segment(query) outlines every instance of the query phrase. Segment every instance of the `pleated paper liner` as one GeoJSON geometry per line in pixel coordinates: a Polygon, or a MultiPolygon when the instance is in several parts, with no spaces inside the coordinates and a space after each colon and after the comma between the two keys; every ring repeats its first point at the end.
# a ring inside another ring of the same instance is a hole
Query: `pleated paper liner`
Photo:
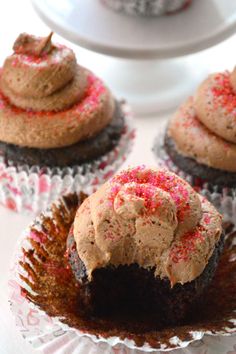
{"type": "Polygon", "coordinates": [[[99,0],[107,6],[114,10],[133,15],[156,16],[160,16],[164,14],[170,14],[178,11],[186,7],[190,4],[191,0],[141,0],[143,1],[137,0],[99,0]]]}
{"type": "MultiPolygon", "coordinates": [[[[98,343],[98,348],[103,348],[102,353],[111,353],[113,349],[120,348],[126,353],[131,353],[135,349],[139,349],[145,352],[156,350],[168,351],[177,348],[186,348],[191,342],[202,339],[204,334],[228,336],[236,332],[236,232],[230,232],[230,224],[225,225],[227,237],[223,254],[220,261],[216,275],[207,293],[200,312],[191,314],[191,319],[182,326],[156,329],[147,318],[138,323],[137,319],[127,318],[104,319],[86,316],[82,310],[79,301],[79,288],[71,271],[66,256],[66,240],[78,206],[86,196],[82,195],[71,194],[52,205],[50,209],[35,220],[20,240],[14,259],[9,283],[11,308],[21,333],[37,348],[47,348],[75,346],[75,350],[69,353],[76,353],[77,345],[81,348],[98,343]]],[[[89,353],[88,346],[86,351],[80,351],[89,353]]],[[[53,350],[49,353],[59,352],[53,350]]]]}
{"type": "Polygon", "coordinates": [[[219,211],[223,216],[225,221],[230,221],[236,225],[236,188],[232,188],[226,187],[221,190],[218,186],[211,183],[201,182],[199,178],[194,177],[182,170],[174,163],[166,152],[164,146],[164,141],[165,129],[159,133],[154,142],[153,151],[156,158],[159,166],[167,168],[172,171],[192,185],[197,191],[199,193],[206,197],[219,211]]]}
{"type": "Polygon", "coordinates": [[[125,126],[118,144],[115,148],[100,158],[88,163],[72,167],[58,168],[53,168],[33,166],[34,167],[24,166],[15,166],[9,162],[5,162],[4,156],[0,156],[0,203],[13,210],[19,212],[37,213],[46,208],[46,206],[59,197],[67,193],[83,191],[89,193],[95,191],[97,187],[113,175],[126,159],[131,150],[135,136],[135,131],[133,126],[131,110],[125,103],[122,103],[122,109],[124,113],[125,121],[125,126]]]}

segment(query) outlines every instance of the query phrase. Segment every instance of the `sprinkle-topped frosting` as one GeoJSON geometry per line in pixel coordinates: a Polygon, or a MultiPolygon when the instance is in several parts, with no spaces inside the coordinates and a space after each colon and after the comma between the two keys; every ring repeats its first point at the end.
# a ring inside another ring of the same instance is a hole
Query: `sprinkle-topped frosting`
{"type": "Polygon", "coordinates": [[[210,75],[200,86],[195,96],[182,105],[170,121],[167,134],[174,140],[177,149],[182,155],[193,158],[198,162],[213,168],[219,169],[231,172],[236,172],[236,69],[231,73],[227,72],[210,75]]]}
{"type": "Polygon", "coordinates": [[[235,83],[236,69],[231,75],[229,72],[214,74],[204,81],[197,91],[194,104],[198,119],[212,132],[229,142],[236,143],[236,92],[233,86],[235,83]]]}
{"type": "Polygon", "coordinates": [[[1,102],[0,109],[0,140],[17,145],[40,148],[52,148],[71,145],[96,134],[104,128],[111,121],[114,111],[114,100],[109,91],[100,80],[87,70],[77,64],[75,55],[72,50],[64,46],[51,43],[52,34],[44,38],[32,36],[24,33],[18,37],[13,47],[14,53],[6,58],[0,75],[0,98],[1,102]],[[94,96],[97,102],[95,111],[87,103],[93,101],[93,107],[95,104],[94,96]],[[101,89],[92,91],[94,80],[101,89]],[[85,115],[89,117],[85,121],[85,115]],[[24,136],[21,135],[24,130],[24,136]]]}
{"type": "Polygon", "coordinates": [[[221,217],[211,204],[198,195],[187,182],[167,170],[146,168],[144,165],[120,173],[105,184],[95,193],[85,200],[82,206],[78,209],[74,223],[74,235],[79,256],[85,265],[89,279],[91,279],[93,270],[97,268],[109,265],[127,265],[136,263],[145,268],[155,268],[155,276],[168,277],[173,285],[178,282],[183,283],[193,280],[203,271],[221,234],[221,217]]]}
{"type": "Polygon", "coordinates": [[[182,155],[193,158],[198,162],[205,165],[226,171],[236,172],[236,144],[226,141],[212,132],[200,122],[194,108],[194,103],[193,98],[189,98],[188,101],[181,106],[170,121],[168,129],[168,133],[175,142],[176,148],[182,155]]]}
{"type": "Polygon", "coordinates": [[[10,102],[18,107],[35,111],[43,111],[52,110],[56,111],[64,109],[74,104],[81,97],[83,97],[86,86],[86,79],[82,68],[79,73],[75,56],[72,50],[63,46],[51,44],[51,35],[45,38],[37,37],[26,34],[21,34],[17,39],[13,47],[14,53],[5,59],[1,77],[1,89],[4,95],[9,98],[10,102]]]}

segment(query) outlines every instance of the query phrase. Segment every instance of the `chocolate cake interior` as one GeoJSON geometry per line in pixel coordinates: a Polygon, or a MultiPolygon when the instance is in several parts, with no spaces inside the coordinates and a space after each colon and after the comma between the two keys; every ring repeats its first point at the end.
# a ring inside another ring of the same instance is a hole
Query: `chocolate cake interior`
{"type": "Polygon", "coordinates": [[[181,324],[187,318],[188,312],[200,303],[199,299],[212,280],[224,243],[224,235],[222,235],[203,273],[196,279],[183,285],[177,283],[172,289],[168,278],[163,279],[154,276],[155,268],[145,269],[136,264],[115,266],[109,266],[94,270],[92,274],[92,281],[88,281],[84,264],[80,259],[77,252],[73,235],[71,232],[67,240],[69,260],[73,271],[78,282],[81,283],[80,292],[80,300],[84,305],[85,311],[93,315],[100,316],[128,315],[135,316],[136,319],[149,316],[151,321],[159,325],[181,324]]]}

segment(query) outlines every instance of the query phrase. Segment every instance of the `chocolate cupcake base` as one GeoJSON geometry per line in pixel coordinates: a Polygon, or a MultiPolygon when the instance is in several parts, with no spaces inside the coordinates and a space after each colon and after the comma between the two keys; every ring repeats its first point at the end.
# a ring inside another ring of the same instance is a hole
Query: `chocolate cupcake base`
{"type": "Polygon", "coordinates": [[[92,282],[88,281],[85,267],[78,255],[74,238],[72,233],[70,233],[67,240],[69,261],[75,276],[80,285],[80,291],[79,295],[80,299],[84,305],[85,310],[92,315],[101,316],[123,315],[128,313],[137,319],[148,315],[150,319],[158,327],[162,327],[165,325],[174,325],[184,323],[193,310],[202,303],[202,296],[209,285],[214,275],[224,243],[224,235],[221,236],[220,240],[216,246],[212,255],[202,274],[194,280],[183,285],[177,284],[172,288],[168,278],[155,277],[155,268],[145,269],[137,264],[114,266],[96,269],[92,274],[92,282]]]}
{"type": "MultiPolygon", "coordinates": [[[[9,281],[11,308],[17,320],[17,326],[24,336],[37,348],[51,348],[51,344],[58,345],[57,350],[65,344],[67,351],[70,344],[82,352],[88,352],[89,345],[94,342],[99,344],[92,350],[107,354],[118,349],[127,352],[137,349],[149,352],[156,350],[168,350],[187,346],[191,341],[201,339],[205,333],[215,336],[216,334],[229,335],[236,332],[235,324],[236,296],[236,258],[235,233],[231,232],[231,225],[225,225],[226,238],[225,245],[215,276],[204,296],[200,310],[193,311],[183,325],[165,326],[158,328],[148,315],[137,321],[137,317],[123,314],[108,317],[94,316],[85,313],[83,304],[80,300],[80,287],[70,267],[66,250],[66,243],[75,215],[78,205],[83,201],[84,196],[72,195],[65,197],[36,219],[24,235],[18,247],[11,269],[11,277],[9,281]]],[[[137,308],[136,315],[140,313],[137,308]]]]}
{"type": "Polygon", "coordinates": [[[189,174],[195,178],[196,185],[206,183],[206,182],[213,185],[217,185],[221,191],[225,187],[236,187],[236,173],[224,171],[207,166],[199,163],[192,158],[183,156],[178,152],[176,148],[175,143],[172,138],[170,138],[166,133],[164,140],[164,148],[166,152],[169,156],[175,165],[185,172],[189,174]]]}

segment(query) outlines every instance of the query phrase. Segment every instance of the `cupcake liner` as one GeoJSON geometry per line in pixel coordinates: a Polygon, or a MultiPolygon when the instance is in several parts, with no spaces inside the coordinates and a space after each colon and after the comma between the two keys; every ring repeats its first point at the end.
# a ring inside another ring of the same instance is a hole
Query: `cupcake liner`
{"type": "Polygon", "coordinates": [[[176,353],[187,354],[230,354],[236,341],[236,337],[231,335],[236,333],[236,284],[231,282],[236,275],[236,232],[229,234],[216,278],[209,292],[210,305],[212,298],[220,302],[218,306],[208,311],[207,318],[181,326],[136,335],[130,330],[121,329],[109,321],[104,323],[95,318],[89,320],[83,319],[76,323],[80,312],[73,310],[74,301],[77,297],[76,283],[65,256],[67,235],[73,221],[78,204],[78,197],[71,195],[66,197],[38,217],[24,233],[18,243],[10,271],[9,286],[9,299],[12,311],[18,328],[23,336],[36,348],[41,349],[45,353],[80,353],[127,354],[156,352],[160,354],[178,348],[182,349],[176,353]],[[222,296],[223,289],[227,289],[226,294],[222,296]],[[214,316],[220,310],[220,316],[214,316]],[[65,304],[64,298],[68,299],[65,304]],[[213,319],[208,317],[213,315],[213,319]],[[225,336],[229,336],[226,341],[225,336]]]}
{"type": "Polygon", "coordinates": [[[78,192],[82,190],[87,193],[93,192],[101,184],[114,174],[114,173],[126,159],[132,147],[135,134],[132,122],[131,112],[129,108],[126,104],[122,104],[125,120],[125,127],[118,144],[114,149],[100,158],[88,163],[72,167],[58,168],[52,168],[44,167],[40,168],[37,166],[30,167],[26,165],[17,167],[10,163],[6,164],[3,157],[0,156],[0,203],[13,210],[19,212],[23,211],[37,213],[45,208],[48,204],[56,199],[60,196],[72,192],[78,192]]]}
{"type": "Polygon", "coordinates": [[[157,16],[161,15],[175,12],[186,6],[191,0],[141,0],[143,1],[137,0],[101,0],[105,5],[111,8],[116,11],[122,12],[133,15],[157,16]]]}
{"type": "Polygon", "coordinates": [[[157,162],[160,167],[165,167],[172,171],[184,179],[190,184],[201,194],[207,198],[219,211],[223,215],[224,221],[228,221],[232,222],[236,225],[236,188],[231,188],[227,187],[220,190],[218,186],[211,183],[204,182],[206,183],[199,184],[199,178],[194,177],[182,170],[174,163],[166,152],[164,146],[164,140],[165,132],[161,132],[156,138],[154,142],[153,149],[154,154],[157,159],[157,162]]]}

